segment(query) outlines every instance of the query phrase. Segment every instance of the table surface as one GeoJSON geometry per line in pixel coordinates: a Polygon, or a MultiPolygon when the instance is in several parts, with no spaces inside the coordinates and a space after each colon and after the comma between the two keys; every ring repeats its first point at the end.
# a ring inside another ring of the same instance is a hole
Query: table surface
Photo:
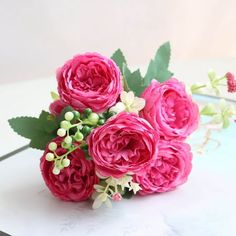
{"type": "MultiPolygon", "coordinates": [[[[236,210],[236,161],[234,149],[235,143],[236,124],[232,124],[231,128],[223,131],[214,133],[214,138],[220,141],[220,147],[216,148],[214,142],[210,142],[202,156],[196,152],[198,145],[202,143],[205,130],[200,130],[193,135],[189,141],[193,148],[194,155],[192,172],[187,183],[172,192],[144,197],[135,197],[131,200],[124,200],[113,205],[112,209],[103,208],[95,211],[91,209],[91,202],[73,203],[63,202],[53,198],[45,186],[39,171],[39,159],[43,152],[28,149],[0,162],[0,213],[1,217],[0,224],[0,230],[16,236],[67,235],[99,235],[103,234],[141,236],[145,235],[166,236],[197,236],[201,235],[208,236],[236,236],[235,222],[236,218],[235,214],[236,210]]],[[[5,109],[1,113],[0,125],[2,130],[0,142],[1,146],[0,156],[27,143],[27,140],[23,139],[12,132],[7,125],[8,118],[22,114],[37,115],[41,109],[46,108],[50,101],[49,90],[56,87],[55,80],[51,78],[5,85],[0,87],[0,106],[5,109]]],[[[201,72],[203,76],[206,72],[206,66],[202,66],[201,72]]],[[[182,74],[183,70],[179,69],[178,74],[182,74]]],[[[224,65],[220,69],[225,70],[224,65]]],[[[210,98],[200,98],[205,100],[210,98]]],[[[196,74],[194,78],[198,79],[196,74]]]]}
{"type": "Polygon", "coordinates": [[[235,219],[236,206],[235,202],[236,196],[236,160],[234,152],[236,127],[234,123],[231,128],[214,134],[214,138],[220,140],[221,146],[216,150],[213,142],[208,145],[204,155],[200,155],[195,152],[197,145],[202,142],[205,130],[200,130],[194,134],[189,141],[192,145],[194,153],[193,168],[188,182],[176,190],[171,192],[144,197],[137,196],[130,200],[124,200],[114,204],[112,209],[104,207],[97,210],[91,210],[91,202],[73,203],[59,201],[50,194],[43,181],[39,169],[39,159],[43,152],[28,149],[10,158],[0,162],[0,171],[1,175],[0,182],[0,211],[1,217],[0,230],[16,236],[25,236],[32,235],[36,236],[65,235],[102,235],[111,234],[115,236],[141,236],[145,235],[154,236],[197,236],[201,235],[208,236],[236,236],[235,219]]]}

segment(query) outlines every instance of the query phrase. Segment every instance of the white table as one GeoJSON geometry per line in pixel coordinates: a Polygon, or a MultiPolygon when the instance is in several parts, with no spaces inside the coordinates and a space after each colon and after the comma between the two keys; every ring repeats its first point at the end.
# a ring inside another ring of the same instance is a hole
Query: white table
{"type": "MultiPolygon", "coordinates": [[[[39,158],[42,152],[29,149],[1,162],[0,169],[1,176],[0,181],[0,230],[16,236],[47,236],[56,235],[60,236],[69,235],[86,235],[141,236],[145,235],[154,236],[197,236],[201,235],[208,236],[232,236],[236,235],[235,223],[236,219],[236,206],[235,202],[236,196],[236,159],[234,154],[236,126],[235,123],[231,130],[226,130],[214,136],[221,141],[221,147],[215,151],[209,145],[208,152],[204,155],[200,156],[195,153],[192,172],[187,183],[175,191],[167,193],[145,197],[135,197],[131,200],[124,200],[113,205],[113,209],[102,208],[95,211],[91,209],[91,202],[75,203],[63,202],[52,197],[43,182],[39,169],[39,158]]],[[[193,147],[202,137],[202,133],[200,132],[192,137],[193,147]]]]}

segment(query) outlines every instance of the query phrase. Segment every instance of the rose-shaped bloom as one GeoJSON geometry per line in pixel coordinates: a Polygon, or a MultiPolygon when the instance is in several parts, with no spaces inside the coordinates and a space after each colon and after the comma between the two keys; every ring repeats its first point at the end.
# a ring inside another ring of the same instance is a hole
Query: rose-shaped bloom
{"type": "Polygon", "coordinates": [[[64,108],[65,106],[66,108],[67,104],[63,102],[63,101],[59,99],[60,100],[53,101],[50,105],[49,109],[52,115],[53,114],[55,116],[59,115],[64,108]]]}
{"type": "Polygon", "coordinates": [[[146,104],[143,110],[141,111],[140,116],[147,120],[156,130],[159,130],[162,138],[168,140],[174,139],[183,140],[189,135],[197,128],[199,119],[199,112],[197,104],[193,102],[191,97],[186,92],[184,84],[180,82],[176,79],[172,78],[162,83],[160,83],[155,80],[153,80],[149,86],[143,92],[141,97],[146,100],[146,104]]]}
{"type": "Polygon", "coordinates": [[[138,183],[142,189],[138,192],[142,195],[145,195],[155,193],[159,193],[169,191],[174,189],[178,186],[186,182],[188,176],[191,170],[192,166],[191,162],[192,158],[192,154],[190,148],[188,144],[177,141],[167,141],[161,140],[159,144],[159,149],[158,158],[146,169],[146,173],[142,175],[134,175],[134,181],[138,183]]]}
{"type": "Polygon", "coordinates": [[[133,113],[122,112],[111,118],[103,125],[93,130],[87,140],[89,148],[89,153],[95,163],[98,172],[104,176],[111,176],[115,178],[119,178],[129,172],[135,173],[140,172],[155,158],[157,157],[159,135],[151,126],[147,121],[139,117],[133,113]]]}
{"type": "MultiPolygon", "coordinates": [[[[79,149],[76,150],[70,154],[69,153],[68,159],[70,159],[70,165],[67,167],[61,170],[59,175],[52,174],[52,171],[54,164],[53,162],[50,162],[45,159],[46,154],[51,151],[47,147],[41,159],[40,167],[41,169],[42,175],[47,186],[54,196],[62,200],[69,201],[82,201],[90,198],[94,190],[94,184],[97,184],[99,180],[95,173],[95,169],[93,161],[86,160],[83,151],[79,149]]],[[[57,143],[58,147],[57,152],[58,156],[63,154],[67,151],[60,146],[61,140],[59,139],[52,140],[57,143]]]]}
{"type": "Polygon", "coordinates": [[[112,60],[105,57],[97,53],[87,53],[85,54],[76,56],[72,59],[68,61],[57,71],[58,91],[62,100],[71,106],[78,111],[82,111],[86,108],[90,108],[96,112],[102,112],[106,110],[115,104],[117,100],[122,89],[122,80],[120,70],[112,60]]]}

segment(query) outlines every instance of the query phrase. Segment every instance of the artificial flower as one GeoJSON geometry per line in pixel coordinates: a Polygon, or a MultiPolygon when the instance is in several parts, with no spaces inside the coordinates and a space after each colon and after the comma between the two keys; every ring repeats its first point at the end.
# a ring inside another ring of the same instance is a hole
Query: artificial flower
{"type": "MultiPolygon", "coordinates": [[[[86,200],[91,197],[94,190],[94,184],[97,184],[99,180],[95,173],[95,168],[94,164],[92,160],[86,160],[83,151],[79,149],[77,149],[73,152],[69,154],[68,159],[70,160],[70,164],[67,168],[62,169],[58,175],[55,175],[53,172],[54,165],[52,161],[46,161],[46,154],[50,152],[49,147],[47,147],[41,159],[40,166],[43,178],[47,186],[54,196],[62,200],[69,201],[81,201],[86,200]]],[[[57,144],[57,149],[56,151],[57,155],[62,155],[67,151],[61,147],[61,138],[58,138],[52,141],[57,144]]]]}
{"type": "Polygon", "coordinates": [[[53,101],[50,105],[49,109],[52,115],[56,116],[60,114],[63,109],[68,105],[60,99],[57,100],[53,101]]]}
{"type": "Polygon", "coordinates": [[[162,140],[159,144],[159,149],[158,158],[147,168],[145,173],[141,175],[135,175],[134,180],[140,185],[141,189],[139,192],[141,195],[145,195],[155,193],[159,193],[169,191],[174,189],[178,186],[186,182],[187,179],[192,167],[191,160],[192,162],[192,155],[190,147],[188,144],[177,141],[166,141],[162,140]]]}
{"type": "Polygon", "coordinates": [[[136,173],[142,170],[155,158],[158,151],[158,144],[159,136],[158,132],[154,130],[148,122],[137,115],[133,113],[122,112],[107,121],[104,125],[94,129],[87,139],[87,141],[89,148],[89,154],[93,159],[96,165],[96,168],[99,173],[104,176],[111,176],[115,178],[120,178],[128,172],[136,173]]]}
{"type": "Polygon", "coordinates": [[[123,111],[132,112],[137,113],[143,109],[145,105],[145,100],[142,98],[140,98],[135,96],[133,91],[128,91],[130,92],[123,91],[120,96],[120,100],[122,100],[116,104],[116,105],[111,108],[110,107],[110,111],[112,111],[118,113],[122,112],[123,111]]]}
{"type": "Polygon", "coordinates": [[[232,93],[236,92],[236,79],[235,79],[233,74],[229,72],[227,73],[226,74],[227,82],[228,92],[232,93]]]}
{"type": "Polygon", "coordinates": [[[57,74],[58,90],[60,97],[62,101],[71,106],[76,110],[82,111],[86,108],[91,108],[95,112],[102,112],[109,108],[115,104],[122,90],[122,80],[120,70],[112,60],[101,55],[97,53],[87,53],[85,54],[77,55],[72,59],[67,61],[62,67],[58,69],[57,74]]]}
{"type": "Polygon", "coordinates": [[[152,81],[150,85],[146,88],[142,94],[142,97],[146,100],[146,104],[144,108],[140,113],[140,116],[148,121],[156,130],[160,132],[162,138],[168,140],[174,139],[183,140],[194,131],[198,128],[199,114],[199,110],[197,104],[193,102],[191,97],[186,92],[184,84],[180,82],[176,79],[172,78],[162,83],[160,83],[155,80],[152,81]]]}

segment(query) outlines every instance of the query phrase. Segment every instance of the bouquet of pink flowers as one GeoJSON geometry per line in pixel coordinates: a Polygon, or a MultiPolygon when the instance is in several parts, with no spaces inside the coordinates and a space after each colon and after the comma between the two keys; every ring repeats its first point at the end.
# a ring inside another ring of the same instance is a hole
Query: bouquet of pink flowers
{"type": "Polygon", "coordinates": [[[40,163],[41,172],[46,185],[54,196],[65,201],[80,201],[94,199],[93,208],[98,208],[104,203],[109,207],[112,201],[119,201],[123,198],[130,198],[135,194],[145,195],[169,191],[186,182],[191,169],[192,156],[190,146],[184,141],[197,128],[199,120],[199,111],[198,106],[187,92],[183,83],[172,77],[173,75],[168,69],[170,54],[170,43],[165,43],[158,49],[154,59],[150,62],[146,75],[142,76],[139,70],[131,71],[128,67],[125,59],[121,51],[117,50],[110,59],[97,53],[89,53],[76,55],[57,70],[56,77],[58,85],[58,93],[52,92],[53,101],[50,106],[50,112],[42,111],[39,117],[19,117],[10,119],[9,122],[14,131],[30,140],[30,147],[44,150],[40,163]]]}

